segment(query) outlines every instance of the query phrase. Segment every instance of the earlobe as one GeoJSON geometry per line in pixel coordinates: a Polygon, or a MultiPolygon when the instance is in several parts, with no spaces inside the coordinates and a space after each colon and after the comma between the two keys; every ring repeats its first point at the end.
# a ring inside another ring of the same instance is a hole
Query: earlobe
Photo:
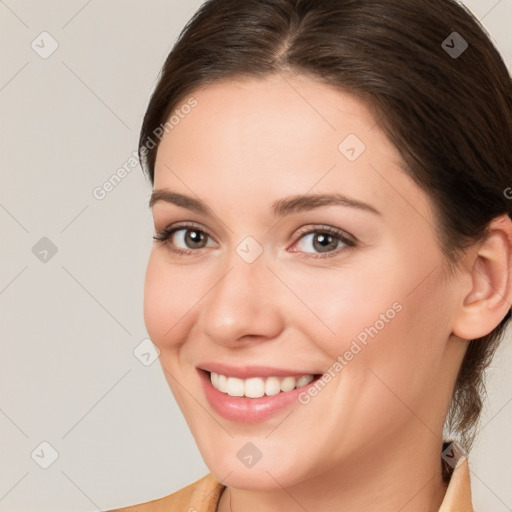
{"type": "Polygon", "coordinates": [[[481,242],[477,251],[473,256],[473,263],[470,268],[470,275],[472,286],[471,291],[464,296],[453,327],[453,335],[468,340],[479,338],[489,334],[501,321],[512,306],[512,221],[508,215],[503,215],[493,220],[490,224],[487,237],[481,242]]]}

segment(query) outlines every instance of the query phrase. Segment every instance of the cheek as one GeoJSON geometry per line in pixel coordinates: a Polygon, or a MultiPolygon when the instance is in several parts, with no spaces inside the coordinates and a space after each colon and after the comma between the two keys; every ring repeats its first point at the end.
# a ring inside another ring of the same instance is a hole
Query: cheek
{"type": "MultiPolygon", "coordinates": [[[[432,383],[437,381],[445,343],[449,332],[449,311],[442,305],[447,301],[440,278],[433,275],[420,286],[415,275],[403,272],[404,267],[395,263],[388,272],[385,265],[372,272],[369,265],[364,275],[355,271],[343,271],[343,277],[308,279],[303,283],[304,288],[297,289],[298,295],[306,293],[308,307],[322,319],[322,324],[308,313],[309,322],[303,318],[301,327],[307,338],[331,358],[330,367],[325,369],[333,378],[334,385],[326,384],[331,403],[339,404],[338,412],[330,411],[332,432],[343,431],[350,440],[380,439],[385,435],[390,435],[408,420],[415,421],[415,414],[428,419],[430,412],[424,404],[431,404],[432,383]],[[331,334],[323,324],[327,324],[335,333],[331,334]]],[[[340,450],[349,449],[344,445],[340,445],[340,450]]]]}
{"type": "MultiPolygon", "coordinates": [[[[372,417],[386,418],[390,429],[414,416],[413,411],[421,417],[429,418],[433,386],[439,379],[446,341],[450,333],[450,313],[442,282],[434,275],[417,287],[417,279],[389,274],[387,278],[376,282],[373,290],[366,291],[373,295],[370,307],[352,308],[358,310],[352,315],[346,314],[347,336],[342,335],[338,353],[344,349],[343,358],[347,363],[342,371],[347,397],[358,395],[358,403],[353,413],[361,418],[368,418],[369,413],[372,417]]],[[[338,328],[343,330],[343,324],[339,322],[338,328]]]]}
{"type": "Polygon", "coordinates": [[[180,270],[167,262],[163,251],[152,250],[146,270],[144,288],[144,318],[146,329],[151,339],[160,351],[160,363],[169,386],[180,408],[185,414],[186,419],[192,416],[193,409],[189,410],[190,405],[189,397],[183,391],[181,370],[178,357],[179,349],[185,340],[187,331],[190,327],[190,310],[197,301],[196,292],[187,285],[191,280],[186,271],[180,270]]]}
{"type": "Polygon", "coordinates": [[[197,300],[197,292],[190,285],[190,275],[185,271],[165,262],[165,256],[158,251],[153,250],[150,256],[145,274],[144,295],[144,317],[146,328],[153,342],[162,350],[168,349],[178,345],[188,319],[187,314],[197,300]]]}
{"type": "Polygon", "coordinates": [[[444,344],[450,333],[446,291],[438,273],[434,273],[424,280],[433,264],[426,265],[424,270],[417,268],[405,273],[406,267],[395,254],[390,262],[382,258],[375,264],[367,264],[351,268],[327,269],[323,276],[319,271],[301,273],[301,277],[290,273],[284,279],[299,297],[303,298],[306,308],[296,300],[294,322],[300,322],[300,330],[334,362],[342,358],[343,371],[338,364],[334,371],[346,373],[346,379],[356,379],[359,386],[363,373],[374,381],[376,377],[367,370],[372,369],[388,383],[402,387],[403,382],[412,382],[421,387],[434,372],[442,357],[444,344]]]}
{"type": "Polygon", "coordinates": [[[306,338],[312,341],[334,360],[349,350],[353,341],[358,339],[362,347],[378,330],[376,337],[381,337],[391,324],[397,321],[400,314],[401,304],[404,295],[400,289],[406,287],[390,273],[383,270],[381,259],[378,265],[360,262],[356,265],[341,265],[337,268],[309,269],[300,272],[282,268],[283,280],[301,301],[292,298],[288,300],[294,304],[292,314],[293,322],[300,322],[300,331],[307,333],[306,338]]]}

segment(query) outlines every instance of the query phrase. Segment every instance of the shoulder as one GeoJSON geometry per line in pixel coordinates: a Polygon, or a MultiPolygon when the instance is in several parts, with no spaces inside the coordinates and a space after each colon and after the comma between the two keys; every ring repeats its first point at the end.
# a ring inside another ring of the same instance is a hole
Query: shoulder
{"type": "Polygon", "coordinates": [[[218,482],[213,475],[210,473],[200,479],[168,496],[140,504],[113,510],[107,512],[171,512],[175,510],[182,512],[215,512],[222,492],[226,487],[218,482]]]}

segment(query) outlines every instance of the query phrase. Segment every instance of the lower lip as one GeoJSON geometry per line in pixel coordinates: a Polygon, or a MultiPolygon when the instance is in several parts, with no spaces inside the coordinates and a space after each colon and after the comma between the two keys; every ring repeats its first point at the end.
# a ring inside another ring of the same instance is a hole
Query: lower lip
{"type": "Polygon", "coordinates": [[[305,391],[310,386],[316,383],[317,378],[308,384],[287,392],[281,392],[275,395],[258,398],[240,397],[234,397],[220,391],[213,387],[210,378],[210,374],[203,370],[198,370],[200,377],[202,386],[207,399],[211,406],[218,414],[227,419],[239,423],[251,424],[262,422],[281,411],[293,403],[298,401],[299,394],[305,391]]]}

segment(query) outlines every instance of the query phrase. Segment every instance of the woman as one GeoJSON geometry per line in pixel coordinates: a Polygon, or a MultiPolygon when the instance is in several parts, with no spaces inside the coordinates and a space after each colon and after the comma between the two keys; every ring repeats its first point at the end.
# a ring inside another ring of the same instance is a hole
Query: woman
{"type": "Polygon", "coordinates": [[[367,511],[472,511],[467,454],[473,442],[482,405],[483,376],[511,315],[511,203],[506,192],[512,181],[512,101],[510,76],[504,63],[480,25],[462,6],[449,0],[212,0],[206,2],[185,28],[166,61],[141,129],[140,155],[154,188],[150,201],[157,234],[146,272],[144,312],[147,331],[160,352],[162,369],[211,473],[177,493],[123,511],[367,511]]]}

